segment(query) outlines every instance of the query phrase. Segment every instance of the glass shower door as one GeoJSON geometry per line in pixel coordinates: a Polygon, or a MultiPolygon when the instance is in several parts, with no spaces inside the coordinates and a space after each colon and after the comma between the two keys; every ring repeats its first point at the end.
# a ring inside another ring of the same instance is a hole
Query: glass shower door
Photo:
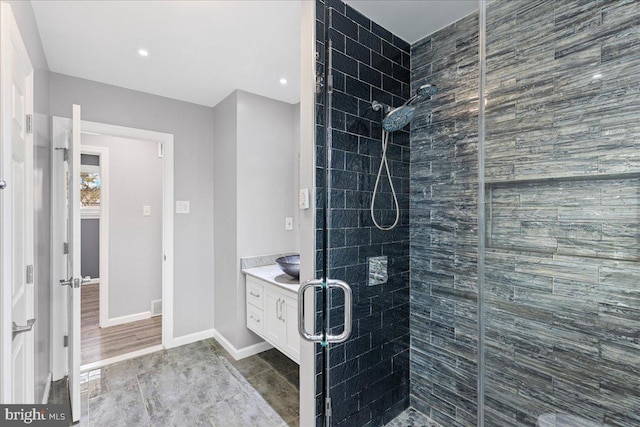
{"type": "Polygon", "coordinates": [[[408,220],[409,166],[409,128],[397,130],[388,136],[386,148],[390,176],[395,186],[392,190],[385,174],[375,183],[382,160],[383,147],[382,120],[388,109],[401,106],[410,96],[409,45],[341,1],[317,1],[316,5],[318,89],[316,115],[317,263],[317,325],[324,325],[314,333],[339,335],[350,326],[352,334],[343,342],[317,344],[317,408],[319,424],[337,426],[384,425],[409,405],[409,227],[408,220]],[[328,288],[337,281],[347,283],[351,288],[351,302],[344,290],[328,288]],[[371,214],[371,204],[376,186],[377,191],[374,207],[377,222],[389,230],[381,230],[376,227],[371,214]],[[399,210],[394,203],[394,190],[397,196],[399,210]]]}
{"type": "Polygon", "coordinates": [[[497,0],[486,4],[481,28],[486,44],[483,69],[485,76],[484,138],[481,142],[485,209],[483,305],[484,426],[640,426],[640,192],[640,49],[640,7],[636,1],[529,1],[497,0]]]}

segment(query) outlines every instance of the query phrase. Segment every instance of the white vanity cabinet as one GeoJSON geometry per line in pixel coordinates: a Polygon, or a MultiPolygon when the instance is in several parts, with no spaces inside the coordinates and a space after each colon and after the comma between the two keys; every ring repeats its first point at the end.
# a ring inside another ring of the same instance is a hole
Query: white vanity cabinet
{"type": "Polygon", "coordinates": [[[293,290],[294,286],[283,287],[250,275],[246,275],[247,327],[297,363],[300,359],[300,340],[297,323],[297,292],[293,290]]]}

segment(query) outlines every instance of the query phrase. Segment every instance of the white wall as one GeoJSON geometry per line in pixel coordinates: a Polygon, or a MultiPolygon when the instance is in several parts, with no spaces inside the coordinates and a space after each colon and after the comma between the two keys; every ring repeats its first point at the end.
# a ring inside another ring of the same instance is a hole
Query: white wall
{"type": "Polygon", "coordinates": [[[215,213],[214,220],[215,240],[214,244],[215,274],[215,329],[237,347],[235,339],[238,330],[239,314],[236,308],[238,296],[237,291],[237,272],[239,268],[236,231],[237,225],[237,92],[234,92],[214,108],[214,180],[215,186],[214,197],[215,213]]]}
{"type": "Polygon", "coordinates": [[[72,104],[81,104],[84,120],[149,130],[173,134],[175,143],[175,199],[191,201],[191,214],[175,214],[174,327],[175,337],[212,329],[213,323],[213,112],[210,108],[127,89],[55,73],[51,73],[51,115],[70,118],[72,104]]]}
{"type": "Polygon", "coordinates": [[[294,251],[299,249],[299,238],[297,214],[298,139],[294,133],[299,134],[299,106],[278,101],[242,91],[236,91],[214,108],[216,136],[215,141],[215,199],[216,217],[215,221],[216,273],[216,330],[238,349],[260,342],[260,338],[246,328],[245,299],[245,279],[240,271],[239,258],[294,251]],[[294,217],[294,231],[285,231],[285,217],[294,217]]]}
{"type": "Polygon", "coordinates": [[[163,190],[162,186],[163,172],[162,159],[158,157],[158,142],[123,138],[111,136],[82,134],[82,145],[108,148],[109,183],[109,198],[107,207],[109,218],[109,319],[150,311],[151,301],[162,299],[162,212],[163,190]],[[143,209],[145,205],[151,208],[151,216],[143,216],[143,209]]]}

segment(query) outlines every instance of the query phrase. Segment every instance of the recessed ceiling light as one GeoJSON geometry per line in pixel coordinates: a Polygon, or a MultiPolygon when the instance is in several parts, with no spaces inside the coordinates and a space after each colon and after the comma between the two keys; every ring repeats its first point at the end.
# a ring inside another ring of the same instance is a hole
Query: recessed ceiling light
{"type": "Polygon", "coordinates": [[[285,78],[281,78],[279,81],[281,85],[285,85],[287,84],[287,80],[285,78]]]}
{"type": "Polygon", "coordinates": [[[149,52],[145,49],[139,49],[138,51],[139,55],[145,57],[149,56],[149,52]]]}

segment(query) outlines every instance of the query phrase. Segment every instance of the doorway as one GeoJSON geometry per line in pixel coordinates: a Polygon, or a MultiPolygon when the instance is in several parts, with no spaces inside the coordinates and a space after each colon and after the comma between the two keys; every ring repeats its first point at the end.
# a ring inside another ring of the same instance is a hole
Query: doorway
{"type": "Polygon", "coordinates": [[[162,196],[163,192],[162,173],[162,155],[157,141],[118,137],[106,134],[83,133],[81,145],[80,197],[81,203],[81,274],[84,279],[81,289],[81,364],[86,365],[162,344],[162,196]]]}
{"type": "MultiPolygon", "coordinates": [[[[81,121],[81,221],[88,221],[82,226],[81,267],[83,282],[81,289],[81,371],[85,371],[173,346],[172,310],[173,280],[173,135],[86,121],[81,121]],[[154,285],[154,289],[146,293],[139,288],[146,275],[154,285]],[[152,248],[139,245],[145,241],[143,234],[153,239],[152,248]],[[150,191],[147,187],[154,182],[156,190],[150,191]],[[127,201],[122,198],[137,197],[137,201],[127,201]],[[153,163],[151,170],[145,166],[149,162],[153,163]],[[127,265],[123,258],[134,262],[127,265]],[[115,227],[125,229],[114,232],[115,227]]],[[[62,273],[64,254],[63,245],[64,229],[56,234],[56,223],[64,223],[66,192],[55,185],[64,173],[64,149],[71,127],[71,120],[54,116],[53,121],[54,145],[53,187],[54,256],[53,265],[55,277],[62,273]]],[[[70,326],[64,321],[66,308],[62,289],[55,289],[54,296],[53,331],[55,336],[65,336],[70,326]]],[[[53,377],[58,380],[66,374],[66,350],[62,344],[53,348],[53,377]]]]}

